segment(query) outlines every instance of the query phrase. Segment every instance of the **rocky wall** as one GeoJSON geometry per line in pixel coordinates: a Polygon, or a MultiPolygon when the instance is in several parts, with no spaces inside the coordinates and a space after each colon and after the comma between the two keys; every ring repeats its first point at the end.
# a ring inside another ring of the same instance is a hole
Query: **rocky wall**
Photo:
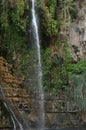
{"type": "Polygon", "coordinates": [[[8,111],[5,107],[1,99],[0,101],[0,129],[7,128],[12,128],[12,123],[11,118],[8,111]]]}
{"type": "MultiPolygon", "coordinates": [[[[85,123],[82,117],[82,113],[80,111],[77,107],[77,106],[76,102],[72,100],[68,101],[65,96],[65,95],[52,94],[48,93],[50,94],[45,94],[45,101],[44,99],[45,107],[45,121],[46,127],[51,128],[55,128],[60,127],[58,128],[71,127],[76,127],[84,125],[85,123]]],[[[29,113],[29,119],[33,121],[34,123],[37,118],[36,116],[35,118],[35,111],[36,113],[39,109],[37,105],[38,100],[40,100],[40,96],[39,98],[36,94],[35,97],[34,96],[32,102],[31,107],[33,108],[30,112],[32,113],[29,113]]]]}
{"type": "Polygon", "coordinates": [[[47,95],[45,95],[45,104],[46,120],[46,126],[49,127],[70,127],[75,126],[75,127],[83,124],[83,122],[80,112],[77,107],[76,103],[73,101],[68,101],[66,100],[64,95],[60,95],[54,94],[55,95],[49,94],[47,95]]]}
{"type": "Polygon", "coordinates": [[[70,50],[72,57],[74,61],[78,61],[78,60],[82,59],[86,60],[86,0],[83,0],[83,2],[79,1],[76,1],[77,14],[77,18],[74,20],[72,22],[68,32],[68,38],[70,45],[69,43],[70,49],[70,50]]]}

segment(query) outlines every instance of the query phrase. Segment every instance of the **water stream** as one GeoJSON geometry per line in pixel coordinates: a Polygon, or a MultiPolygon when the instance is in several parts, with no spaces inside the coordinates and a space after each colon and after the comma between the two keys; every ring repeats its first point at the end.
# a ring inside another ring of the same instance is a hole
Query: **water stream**
{"type": "Polygon", "coordinates": [[[14,128],[12,129],[17,130],[17,126],[15,125],[17,124],[19,128],[18,130],[24,130],[23,126],[19,121],[15,115],[13,111],[9,105],[7,100],[6,99],[3,91],[1,85],[0,86],[0,90],[3,101],[4,100],[3,104],[4,102],[4,105],[6,108],[11,114],[11,118],[13,122],[13,126],[14,128]]]}
{"type": "Polygon", "coordinates": [[[44,94],[43,90],[42,77],[42,70],[41,59],[40,48],[40,44],[39,35],[38,28],[37,17],[35,5],[36,4],[36,0],[32,0],[32,10],[31,8],[32,12],[32,26],[33,30],[32,34],[33,32],[34,45],[36,50],[37,64],[36,73],[37,71],[35,79],[36,77],[37,80],[37,92],[39,99],[38,104],[39,102],[39,112],[38,117],[39,115],[38,119],[39,117],[39,130],[44,130],[45,123],[43,122],[45,122],[45,118],[44,105],[44,94]]]}
{"type": "Polygon", "coordinates": [[[14,127],[13,130],[16,130],[16,125],[14,120],[12,116],[11,117],[14,127]]]}

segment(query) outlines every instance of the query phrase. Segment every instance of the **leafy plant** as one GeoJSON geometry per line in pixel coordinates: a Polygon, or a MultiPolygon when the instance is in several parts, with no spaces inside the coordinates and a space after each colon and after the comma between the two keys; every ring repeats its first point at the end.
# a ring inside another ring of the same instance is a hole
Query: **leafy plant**
{"type": "Polygon", "coordinates": [[[68,70],[70,73],[71,74],[80,74],[84,72],[85,70],[86,72],[86,61],[82,60],[78,61],[80,62],[74,63],[69,63],[68,66],[68,70]]]}
{"type": "Polygon", "coordinates": [[[45,36],[52,37],[53,35],[57,35],[59,29],[61,24],[61,20],[60,19],[56,19],[55,16],[55,11],[56,1],[52,1],[52,0],[49,2],[49,7],[44,6],[46,5],[42,6],[41,1],[38,7],[40,14],[39,12],[40,18],[40,20],[42,24],[42,26],[41,27],[43,28],[41,28],[45,34],[47,35],[45,36]]]}
{"type": "Polygon", "coordinates": [[[63,0],[65,1],[59,0],[61,9],[61,13],[62,13],[65,27],[66,30],[68,26],[69,27],[71,23],[71,17],[72,19],[74,14],[75,15],[76,8],[75,10],[76,7],[75,6],[74,0],[63,0]]]}
{"type": "Polygon", "coordinates": [[[49,2],[49,12],[50,12],[53,19],[55,18],[55,12],[56,4],[56,0],[53,1],[51,0],[49,2]]]}
{"type": "Polygon", "coordinates": [[[70,79],[71,85],[74,91],[73,90],[74,96],[74,98],[76,102],[78,107],[79,107],[80,110],[86,110],[86,71],[84,72],[83,73],[79,75],[75,75],[75,74],[70,77],[70,79]]]}
{"type": "Polygon", "coordinates": [[[27,17],[23,15],[25,15],[25,7],[27,9],[29,8],[25,6],[27,5],[24,4],[26,4],[24,0],[20,0],[16,2],[16,6],[11,10],[9,14],[10,14],[11,19],[13,23],[14,24],[18,31],[21,31],[25,32],[26,26],[26,21],[27,17]]]}
{"type": "Polygon", "coordinates": [[[54,93],[59,92],[57,91],[64,89],[64,91],[67,85],[67,73],[65,65],[64,66],[63,61],[61,64],[60,60],[62,60],[60,56],[59,58],[58,55],[54,55],[52,56],[51,50],[48,48],[46,48],[43,52],[42,56],[43,54],[43,79],[44,87],[45,91],[48,91],[54,93]]]}

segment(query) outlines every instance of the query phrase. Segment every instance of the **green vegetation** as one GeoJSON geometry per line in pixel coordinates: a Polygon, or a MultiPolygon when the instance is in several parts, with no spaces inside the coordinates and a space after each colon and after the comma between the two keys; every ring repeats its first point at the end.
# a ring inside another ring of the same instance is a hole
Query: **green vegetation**
{"type": "Polygon", "coordinates": [[[76,11],[77,13],[76,9],[76,5],[74,0],[63,0],[65,1],[61,0],[58,0],[58,2],[59,8],[58,6],[60,14],[60,15],[63,21],[64,26],[65,24],[65,28],[66,30],[69,26],[70,28],[71,21],[77,17],[77,15],[76,11]]]}
{"type": "Polygon", "coordinates": [[[71,87],[73,90],[72,89],[73,95],[73,97],[75,100],[79,109],[82,110],[86,110],[86,71],[81,74],[74,74],[70,77],[71,87]]]}
{"type": "Polygon", "coordinates": [[[19,32],[19,30],[20,30],[24,32],[26,31],[26,21],[27,19],[25,15],[26,15],[25,12],[25,10],[28,10],[28,6],[25,5],[27,5],[24,0],[18,0],[18,2],[17,2],[15,7],[11,10],[10,11],[10,17],[12,21],[12,22],[19,32]]]}
{"type": "Polygon", "coordinates": [[[67,73],[66,68],[63,62],[63,59],[56,54],[52,56],[51,50],[49,48],[45,48],[47,49],[43,51],[43,66],[44,78],[43,82],[44,80],[44,87],[45,91],[52,92],[52,93],[56,93],[60,90],[65,90],[67,85],[68,85],[67,82],[67,73]]]}
{"type": "Polygon", "coordinates": [[[21,75],[22,77],[23,69],[21,68],[24,68],[24,65],[28,63],[26,61],[27,53],[27,43],[26,38],[24,34],[20,34],[14,26],[10,25],[6,32],[6,36],[5,37],[3,46],[7,51],[8,56],[6,56],[6,58],[12,65],[13,63],[14,68],[13,71],[17,74],[21,75]],[[20,60],[20,64],[19,62],[20,60]],[[20,70],[21,69],[21,72],[20,70]]]}
{"type": "MultiPolygon", "coordinates": [[[[42,49],[42,54],[43,76],[43,80],[44,90],[48,92],[55,93],[61,91],[68,92],[66,91],[70,89],[71,92],[71,89],[74,95],[75,96],[73,97],[77,99],[77,104],[79,105],[82,110],[86,107],[84,105],[86,93],[82,92],[85,91],[86,86],[85,81],[86,73],[86,61],[82,60],[75,62],[72,61],[68,45],[67,40],[65,41],[67,38],[60,36],[61,26],[63,24],[65,28],[65,30],[69,27],[72,20],[77,17],[76,10],[74,2],[74,0],[58,0],[59,4],[57,4],[57,0],[49,0],[45,2],[45,4],[40,3],[43,1],[39,0],[37,2],[37,10],[39,15],[41,36],[42,38],[42,48],[44,44],[45,45],[42,49]],[[59,52],[55,53],[51,51],[53,49],[49,47],[51,46],[55,46],[59,49],[58,50],[62,47],[62,43],[64,45],[62,50],[64,54],[60,56],[59,52]]],[[[28,47],[28,42],[29,38],[27,41],[26,34],[26,22],[30,23],[31,22],[31,18],[29,10],[30,6],[27,4],[27,0],[15,0],[9,1],[11,0],[6,0],[4,4],[2,0],[0,2],[0,49],[5,48],[7,52],[7,56],[5,57],[12,65],[13,63],[13,71],[17,76],[21,76],[24,75],[26,79],[34,80],[34,75],[34,71],[37,66],[37,60],[35,56],[35,50],[28,47]]],[[[75,47],[74,49],[75,53],[77,51],[77,47],[75,47]]],[[[28,85],[32,87],[35,85],[31,84],[28,85]]],[[[31,88],[31,93],[33,90],[33,88],[31,88]]]]}
{"type": "Polygon", "coordinates": [[[66,86],[66,90],[69,92],[68,96],[68,100],[71,99],[69,100],[74,99],[76,101],[77,107],[81,110],[86,110],[86,81],[85,83],[86,75],[86,61],[82,59],[77,62],[72,62],[70,54],[68,50],[68,47],[66,42],[65,51],[66,56],[65,54],[65,60],[63,64],[64,70],[66,70],[68,83],[68,86],[66,86]]]}
{"type": "MultiPolygon", "coordinates": [[[[65,60],[60,57],[56,54],[53,55],[50,48],[46,48],[42,53],[43,57],[43,79],[44,87],[45,91],[52,92],[52,93],[56,93],[60,91],[65,91],[63,92],[71,91],[72,88],[72,93],[74,92],[75,94],[76,90],[76,85],[74,89],[73,89],[70,83],[71,81],[72,83],[71,79],[74,74],[75,76],[79,75],[83,77],[83,73],[86,72],[86,62],[85,60],[81,60],[77,62],[74,63],[72,62],[70,53],[68,49],[69,47],[68,48],[68,44],[66,41],[64,44],[65,56],[65,60]]],[[[77,84],[77,88],[79,87],[77,84]]],[[[58,43],[57,46],[58,48],[58,43]]],[[[85,79],[85,76],[84,77],[85,79]]],[[[82,80],[81,81],[82,83],[82,80]]]]}
{"type": "Polygon", "coordinates": [[[44,32],[45,35],[49,37],[51,37],[57,35],[61,24],[61,19],[57,19],[56,20],[55,15],[56,1],[51,1],[53,0],[50,1],[48,6],[42,6],[41,2],[39,3],[38,8],[38,9],[40,13],[39,12],[40,17],[41,25],[42,23],[41,27],[42,33],[44,32]]]}
{"type": "Polygon", "coordinates": [[[18,51],[25,47],[25,45],[26,37],[18,33],[17,28],[16,30],[14,26],[9,26],[8,31],[7,29],[6,37],[4,42],[4,46],[8,49],[9,53],[13,54],[11,53],[16,50],[17,51],[18,51]]]}
{"type": "Polygon", "coordinates": [[[70,74],[75,74],[73,73],[77,74],[80,74],[84,72],[85,70],[86,72],[86,61],[82,60],[78,61],[80,62],[74,63],[69,63],[68,66],[68,72],[69,70],[70,74]]]}
{"type": "Polygon", "coordinates": [[[5,50],[2,48],[5,48],[6,52],[7,55],[4,56],[4,53],[2,53],[4,57],[12,64],[13,64],[14,68],[13,71],[17,74],[22,76],[23,72],[24,74],[23,68],[25,67],[23,66],[27,64],[26,60],[27,54],[27,40],[25,35],[26,31],[26,22],[28,18],[29,14],[28,15],[29,11],[29,5],[28,5],[26,0],[19,0],[15,2],[15,0],[11,0],[13,1],[0,1],[0,31],[1,29],[0,33],[1,43],[0,49],[5,50]]]}
{"type": "Polygon", "coordinates": [[[60,28],[61,24],[64,24],[65,28],[65,30],[69,28],[67,27],[71,27],[70,26],[72,19],[75,19],[77,16],[76,12],[76,8],[74,0],[67,0],[61,1],[63,0],[58,0],[58,2],[55,0],[54,1],[50,0],[46,3],[48,4],[42,5],[40,0],[39,0],[38,7],[38,11],[40,16],[41,26],[42,33],[43,33],[48,37],[50,37],[58,35],[60,28]]]}
{"type": "Polygon", "coordinates": [[[20,0],[16,1],[16,4],[15,1],[16,0],[12,0],[12,2],[10,1],[6,1],[4,2],[3,0],[1,1],[0,2],[0,15],[1,13],[0,18],[0,26],[3,31],[6,31],[9,27],[10,24],[14,24],[12,25],[16,27],[14,28],[17,28],[17,30],[25,31],[26,16],[25,11],[29,10],[28,9],[28,7],[26,3],[26,0],[20,0]]]}
{"type": "MultiPolygon", "coordinates": [[[[63,3],[62,7],[62,11],[64,20],[65,23],[63,23],[67,26],[70,26],[71,20],[71,15],[75,10],[75,9],[74,5],[75,7],[74,0],[63,0],[65,1],[61,3],[63,3]]],[[[72,14],[72,16],[73,16],[73,15],[72,14]]]]}

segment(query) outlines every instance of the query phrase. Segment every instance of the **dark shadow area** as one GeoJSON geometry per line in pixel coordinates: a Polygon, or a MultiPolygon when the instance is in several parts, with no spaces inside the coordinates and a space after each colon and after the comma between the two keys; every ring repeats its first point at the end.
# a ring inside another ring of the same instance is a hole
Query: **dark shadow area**
{"type": "Polygon", "coordinates": [[[85,125],[81,127],[75,127],[63,128],[47,128],[44,130],[86,130],[86,125],[85,125]]]}

